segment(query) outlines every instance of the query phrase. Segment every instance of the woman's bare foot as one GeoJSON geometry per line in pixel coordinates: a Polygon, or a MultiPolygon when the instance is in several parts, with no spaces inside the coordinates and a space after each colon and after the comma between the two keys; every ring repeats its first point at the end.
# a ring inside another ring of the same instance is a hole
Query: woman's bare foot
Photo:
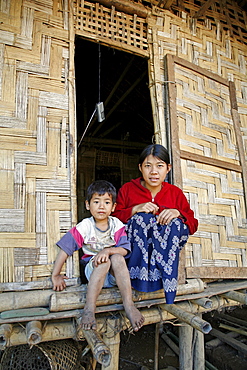
{"type": "Polygon", "coordinates": [[[124,309],[128,318],[129,319],[133,329],[133,331],[137,332],[143,325],[145,319],[141,313],[135,306],[133,303],[132,305],[124,309]]]}
{"type": "Polygon", "coordinates": [[[96,330],[97,326],[96,325],[95,315],[94,311],[89,309],[85,307],[84,306],[83,312],[81,318],[80,325],[82,329],[87,330],[91,330],[89,329],[96,330]]]}

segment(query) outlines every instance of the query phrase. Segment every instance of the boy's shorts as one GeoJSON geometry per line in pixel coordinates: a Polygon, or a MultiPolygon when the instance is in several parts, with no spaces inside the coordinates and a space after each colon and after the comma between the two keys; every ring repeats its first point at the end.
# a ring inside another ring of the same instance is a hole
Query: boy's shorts
{"type": "MultiPolygon", "coordinates": [[[[108,272],[105,279],[103,286],[104,288],[108,288],[116,286],[116,280],[114,276],[109,272],[108,272]]],[[[88,281],[89,281],[91,275],[94,269],[93,264],[93,259],[92,257],[86,265],[85,268],[85,274],[88,281]]]]}

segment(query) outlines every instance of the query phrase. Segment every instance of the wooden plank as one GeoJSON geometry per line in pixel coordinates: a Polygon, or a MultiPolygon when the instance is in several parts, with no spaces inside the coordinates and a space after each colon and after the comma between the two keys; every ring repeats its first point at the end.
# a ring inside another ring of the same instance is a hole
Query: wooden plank
{"type": "Polygon", "coordinates": [[[202,267],[187,267],[186,270],[186,277],[189,278],[199,278],[204,279],[202,278],[223,279],[232,279],[236,278],[241,279],[247,279],[247,267],[218,267],[204,266],[202,267]]]}
{"type": "Polygon", "coordinates": [[[211,165],[217,167],[242,173],[242,168],[240,165],[232,163],[225,161],[219,160],[214,158],[210,158],[205,156],[182,150],[180,152],[181,158],[205,164],[211,165]]]}
{"type": "Polygon", "coordinates": [[[210,71],[194,64],[182,58],[175,56],[170,56],[174,61],[174,63],[176,63],[195,72],[207,77],[210,79],[211,79],[228,87],[229,86],[229,82],[228,80],[223,78],[217,74],[210,71]]]}

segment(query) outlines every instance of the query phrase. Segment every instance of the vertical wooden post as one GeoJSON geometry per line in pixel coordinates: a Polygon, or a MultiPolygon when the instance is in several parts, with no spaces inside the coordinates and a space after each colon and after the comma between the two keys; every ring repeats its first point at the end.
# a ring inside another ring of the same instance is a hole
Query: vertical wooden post
{"type": "Polygon", "coordinates": [[[179,329],[179,369],[182,370],[193,370],[193,362],[192,347],[193,329],[190,325],[186,324],[183,324],[179,329]]]}
{"type": "MultiPolygon", "coordinates": [[[[197,370],[204,370],[205,368],[205,360],[204,341],[204,334],[201,332],[195,329],[194,330],[195,342],[193,354],[193,368],[197,370]]],[[[200,316],[202,317],[201,313],[200,316]]]]}
{"type": "Polygon", "coordinates": [[[117,325],[117,319],[108,319],[107,322],[107,330],[104,334],[103,336],[103,340],[110,350],[111,356],[111,361],[109,365],[107,366],[102,365],[102,370],[118,370],[119,368],[119,358],[120,338],[120,333],[114,330],[115,329],[119,328],[119,325],[117,325]]]}

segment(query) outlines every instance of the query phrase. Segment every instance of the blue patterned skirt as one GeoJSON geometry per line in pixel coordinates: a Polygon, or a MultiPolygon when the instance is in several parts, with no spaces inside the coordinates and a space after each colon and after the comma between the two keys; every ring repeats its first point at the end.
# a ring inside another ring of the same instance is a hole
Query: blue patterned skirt
{"type": "Polygon", "coordinates": [[[152,292],[164,288],[166,303],[170,304],[173,303],[176,295],[179,257],[179,253],[187,241],[189,233],[187,225],[183,223],[180,218],[175,218],[167,225],[162,225],[158,224],[155,215],[143,213],[136,213],[129,221],[126,227],[127,232],[132,248],[132,253],[127,262],[131,280],[131,284],[134,289],[144,292],[152,292]]]}

